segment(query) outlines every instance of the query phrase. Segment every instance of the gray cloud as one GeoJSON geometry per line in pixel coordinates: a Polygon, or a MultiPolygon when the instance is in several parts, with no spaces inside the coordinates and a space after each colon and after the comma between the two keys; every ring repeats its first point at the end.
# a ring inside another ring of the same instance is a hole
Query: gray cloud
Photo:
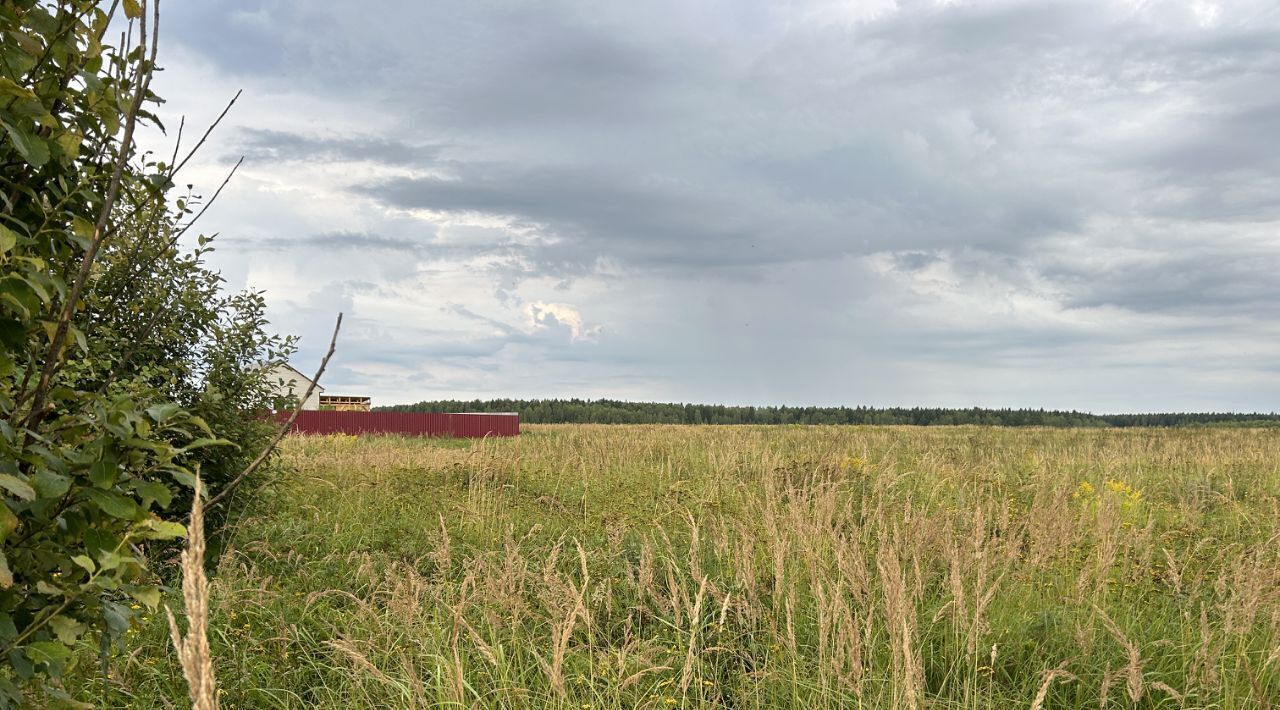
{"type": "Polygon", "coordinates": [[[237,149],[248,160],[268,162],[354,162],[367,161],[385,164],[422,167],[430,165],[440,153],[440,147],[432,145],[412,145],[399,141],[382,138],[343,138],[308,136],[282,131],[258,128],[241,128],[237,149]]]}
{"type": "Polygon", "coordinates": [[[1171,313],[1266,318],[1274,313],[1276,303],[1280,301],[1280,285],[1273,276],[1280,271],[1280,253],[1242,250],[1238,252],[1218,253],[1212,252],[1170,257],[1145,263],[1109,266],[1096,271],[1062,270],[1053,273],[1071,296],[1066,302],[1068,306],[1085,308],[1109,305],[1140,312],[1171,313]]]}
{"type": "Polygon", "coordinates": [[[234,237],[224,238],[221,242],[232,244],[238,248],[253,251],[278,252],[299,249],[314,248],[334,250],[350,249],[355,250],[371,249],[380,250],[416,252],[424,249],[427,245],[423,239],[396,238],[364,233],[348,232],[335,232],[294,238],[280,237],[264,237],[255,239],[234,237]]]}
{"type": "Polygon", "coordinates": [[[324,306],[352,307],[369,326],[347,350],[353,361],[340,377],[402,399],[444,393],[606,394],[739,401],[1014,404],[1095,408],[1258,407],[1278,397],[1275,272],[1280,265],[1280,142],[1273,140],[1280,106],[1272,97],[1280,75],[1280,16],[1265,2],[902,2],[885,9],[825,2],[662,2],[605,7],[569,2],[394,3],[378,12],[350,3],[233,0],[171,9],[172,39],[217,75],[262,97],[256,120],[231,135],[228,152],[249,155],[248,209],[215,225],[230,238],[229,266],[282,291],[277,323],[309,332],[324,306]],[[307,98],[306,116],[274,96],[307,98]],[[313,111],[332,106],[334,127],[313,111]]]}

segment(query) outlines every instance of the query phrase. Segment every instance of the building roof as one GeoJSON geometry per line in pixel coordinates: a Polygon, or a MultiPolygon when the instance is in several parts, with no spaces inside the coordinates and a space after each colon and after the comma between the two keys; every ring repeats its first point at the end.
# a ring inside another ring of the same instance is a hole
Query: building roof
{"type": "MultiPolygon", "coordinates": [[[[279,366],[287,369],[296,374],[301,381],[307,386],[313,385],[312,379],[298,370],[287,362],[279,364],[279,366]]],[[[317,384],[315,385],[316,391],[323,392],[325,388],[321,385],[317,384]]]]}

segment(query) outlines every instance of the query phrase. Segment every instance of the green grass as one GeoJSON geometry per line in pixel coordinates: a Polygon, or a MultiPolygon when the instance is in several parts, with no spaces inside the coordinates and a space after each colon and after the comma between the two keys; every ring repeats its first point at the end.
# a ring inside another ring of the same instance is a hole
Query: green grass
{"type": "MultiPolygon", "coordinates": [[[[338,437],[287,440],[280,481],[262,490],[228,531],[214,577],[210,632],[224,706],[261,708],[484,707],[865,707],[1004,708],[1030,705],[1053,668],[1065,671],[1045,692],[1046,707],[1139,707],[1256,708],[1280,705],[1280,435],[1275,429],[1069,430],[987,428],[578,426],[530,426],[520,438],[484,442],[338,437]]],[[[161,617],[138,629],[131,649],[110,659],[106,680],[90,652],[70,684],[79,698],[96,706],[182,706],[186,691],[161,617]]]]}

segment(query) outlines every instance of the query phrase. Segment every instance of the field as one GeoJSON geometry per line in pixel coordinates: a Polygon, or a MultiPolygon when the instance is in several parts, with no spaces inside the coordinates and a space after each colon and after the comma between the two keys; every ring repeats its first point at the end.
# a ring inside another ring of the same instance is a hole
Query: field
{"type": "MultiPolygon", "coordinates": [[[[625,708],[711,707],[946,708],[1074,707],[1280,708],[1280,431],[1252,429],[1105,430],[866,427],[530,426],[520,438],[479,442],[338,437],[287,439],[279,475],[233,524],[213,579],[211,633],[223,706],[247,708],[502,707],[625,708]]],[[[181,707],[187,693],[160,614],[136,632],[138,650],[110,662],[108,682],[86,664],[72,688],[79,699],[100,706],[181,707]]]]}

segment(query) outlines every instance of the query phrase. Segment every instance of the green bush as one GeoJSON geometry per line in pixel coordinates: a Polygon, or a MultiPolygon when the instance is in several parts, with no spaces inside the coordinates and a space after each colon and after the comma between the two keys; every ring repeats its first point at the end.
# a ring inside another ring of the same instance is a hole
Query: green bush
{"type": "Polygon", "coordinates": [[[148,563],[158,541],[183,536],[183,511],[197,472],[212,491],[237,474],[267,439],[269,427],[253,417],[270,398],[260,365],[286,358],[293,341],[268,335],[261,293],[224,294],[221,277],[204,263],[210,240],[200,236],[193,250],[181,245],[201,200],[189,192],[177,198],[171,192],[182,160],[161,161],[135,151],[133,136],[138,123],[160,123],[150,110],[161,102],[148,88],[154,68],[157,19],[142,0],[101,4],[90,0],[0,0],[0,383],[0,707],[56,699],[57,680],[74,662],[76,645],[92,644],[106,654],[140,614],[157,606],[162,592],[148,563]],[[127,25],[123,46],[112,46],[106,35],[127,25]]]}

